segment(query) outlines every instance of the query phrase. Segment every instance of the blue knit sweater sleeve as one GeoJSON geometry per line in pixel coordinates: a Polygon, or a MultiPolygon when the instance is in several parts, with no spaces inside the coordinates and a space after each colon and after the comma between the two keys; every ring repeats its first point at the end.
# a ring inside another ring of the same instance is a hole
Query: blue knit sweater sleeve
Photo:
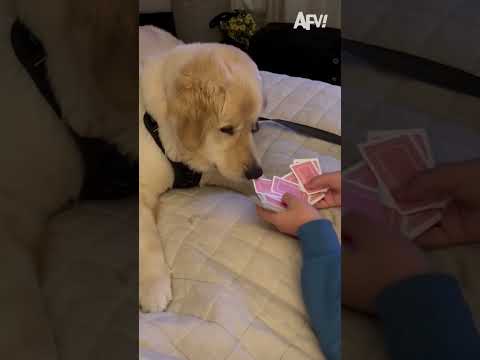
{"type": "Polygon", "coordinates": [[[440,274],[427,274],[413,277],[394,284],[383,290],[376,300],[376,308],[383,325],[387,350],[393,360],[418,360],[423,359],[450,360],[454,359],[469,360],[480,359],[480,337],[474,323],[473,316],[463,297],[462,292],[456,279],[448,275],[440,274]]]}
{"type": "Polygon", "coordinates": [[[316,220],[303,225],[298,232],[303,254],[303,263],[301,277],[302,292],[305,305],[314,331],[318,339],[321,348],[327,360],[338,360],[342,357],[340,353],[341,319],[341,287],[340,264],[341,254],[339,242],[330,220],[316,220]]]}

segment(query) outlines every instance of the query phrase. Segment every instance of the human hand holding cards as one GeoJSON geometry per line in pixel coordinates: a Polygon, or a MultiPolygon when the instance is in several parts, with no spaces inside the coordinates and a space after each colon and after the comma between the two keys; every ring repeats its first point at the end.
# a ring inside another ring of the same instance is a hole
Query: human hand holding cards
{"type": "Polygon", "coordinates": [[[311,205],[315,205],[324,198],[328,190],[327,188],[305,188],[315,177],[322,174],[320,165],[318,159],[295,159],[290,166],[291,172],[281,177],[275,176],[271,179],[262,177],[253,181],[254,187],[258,197],[255,201],[260,206],[266,209],[277,212],[285,210],[286,206],[282,201],[283,194],[288,193],[305,202],[311,205]]]}
{"type": "Polygon", "coordinates": [[[358,145],[363,161],[346,170],[343,174],[345,185],[343,190],[347,200],[344,209],[364,213],[372,218],[404,233],[408,238],[415,239],[436,224],[441,221],[443,214],[442,209],[446,206],[447,200],[441,197],[434,199],[419,199],[413,202],[395,198],[394,194],[398,189],[406,186],[420,174],[433,167],[434,163],[429,139],[425,129],[404,129],[401,130],[372,131],[368,133],[368,138],[366,142],[358,145]]]}
{"type": "Polygon", "coordinates": [[[321,216],[319,212],[305,201],[289,193],[283,195],[282,201],[283,207],[281,212],[270,211],[267,206],[257,206],[257,212],[258,216],[267,222],[275,226],[280,232],[294,236],[297,236],[298,231],[302,225],[321,218],[321,216]]]}

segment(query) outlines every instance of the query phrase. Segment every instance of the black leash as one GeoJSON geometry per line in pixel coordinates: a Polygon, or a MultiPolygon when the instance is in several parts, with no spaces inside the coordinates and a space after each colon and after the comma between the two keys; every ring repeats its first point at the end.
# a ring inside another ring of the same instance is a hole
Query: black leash
{"type": "Polygon", "coordinates": [[[341,140],[341,136],[324,130],[301,124],[295,123],[290,121],[279,119],[270,119],[261,117],[257,120],[262,121],[272,121],[280,124],[291,129],[292,130],[307,137],[311,137],[341,146],[342,142],[341,140]]]}

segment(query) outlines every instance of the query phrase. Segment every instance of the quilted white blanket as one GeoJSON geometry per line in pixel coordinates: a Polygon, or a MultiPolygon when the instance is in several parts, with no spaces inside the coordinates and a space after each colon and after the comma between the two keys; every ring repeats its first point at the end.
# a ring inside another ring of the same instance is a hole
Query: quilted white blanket
{"type": "MultiPolygon", "coordinates": [[[[309,325],[301,297],[299,282],[301,259],[296,239],[281,234],[257,218],[253,203],[245,194],[254,194],[251,184],[236,184],[244,194],[223,188],[207,186],[186,191],[171,191],[161,197],[157,220],[159,233],[165,246],[167,260],[172,270],[174,298],[166,313],[141,315],[140,324],[141,357],[145,359],[220,360],[266,360],[323,359],[322,355],[309,325]]],[[[268,103],[264,116],[270,118],[281,118],[340,133],[340,88],[320,82],[263,72],[268,103]]],[[[322,168],[327,171],[339,170],[340,147],[317,140],[303,137],[275,124],[264,123],[255,137],[262,159],[264,169],[267,176],[286,173],[293,158],[319,157],[322,168]]],[[[204,184],[227,184],[214,173],[205,175],[204,184]]],[[[331,219],[339,230],[340,222],[339,211],[325,211],[325,216],[331,219]]]]}
{"type": "MultiPolygon", "coordinates": [[[[175,297],[168,313],[141,315],[140,332],[141,358],[159,360],[198,359],[259,360],[323,359],[313,337],[300,299],[298,286],[299,254],[296,241],[276,232],[255,217],[252,203],[243,194],[218,187],[204,187],[187,191],[172,191],[162,197],[158,217],[160,234],[168,240],[169,261],[174,270],[175,297]]],[[[128,320],[138,299],[132,296],[130,282],[135,282],[135,264],[104,264],[105,258],[125,259],[132,246],[124,241],[135,238],[137,200],[83,204],[52,219],[49,234],[49,258],[45,262],[44,289],[54,327],[57,331],[56,344],[63,359],[105,358],[106,349],[117,348],[119,360],[137,343],[137,337],[131,337],[128,320]]],[[[478,102],[473,112],[463,110],[472,108],[474,99],[430,86],[421,87],[425,94],[451,105],[451,110],[439,116],[437,108],[426,108],[416,101],[410,79],[384,78],[372,69],[354,66],[353,73],[345,72],[344,76],[351,78],[360,72],[365,75],[349,86],[349,99],[355,99],[355,111],[347,114],[350,133],[344,134],[343,153],[356,150],[355,145],[366,135],[356,130],[355,122],[361,130],[368,124],[374,129],[386,128],[384,114],[397,114],[397,120],[406,126],[428,126],[437,162],[470,158],[479,153],[478,102]],[[454,147],[444,147],[445,140],[457,136],[463,140],[454,147]],[[471,129],[462,132],[461,124],[471,129]]],[[[284,118],[340,132],[340,88],[320,83],[263,72],[269,103],[265,116],[284,118]]],[[[338,168],[340,156],[339,147],[292,133],[274,124],[265,124],[256,137],[263,159],[267,175],[282,173],[292,157],[319,156],[323,167],[332,170],[338,168]]],[[[480,326],[480,284],[478,280],[480,245],[438,251],[430,255],[437,269],[454,274],[460,281],[478,324],[480,326]]],[[[344,310],[342,328],[342,350],[344,359],[388,359],[384,349],[381,331],[371,318],[344,310]]],[[[338,211],[325,213],[338,227],[340,220],[338,211]]],[[[221,183],[213,173],[205,182],[221,183]]],[[[248,185],[241,187],[243,193],[253,193],[248,185]]]]}

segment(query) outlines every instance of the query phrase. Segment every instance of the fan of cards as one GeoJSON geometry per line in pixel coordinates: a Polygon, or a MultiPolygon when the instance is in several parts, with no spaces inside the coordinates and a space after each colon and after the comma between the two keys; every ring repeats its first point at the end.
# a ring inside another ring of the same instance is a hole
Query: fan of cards
{"type": "Polygon", "coordinates": [[[310,204],[313,205],[324,198],[328,189],[312,189],[306,190],[305,185],[313,178],[322,173],[318,159],[295,159],[290,166],[291,172],[281,177],[275,176],[271,179],[262,177],[253,181],[254,187],[259,200],[259,205],[270,210],[278,212],[286,208],[282,201],[282,197],[287,192],[299,198],[304,199],[310,204]]]}
{"type": "Polygon", "coordinates": [[[343,186],[342,191],[343,207],[344,211],[352,210],[365,213],[369,216],[396,229],[400,230],[408,237],[412,239],[417,237],[440,221],[442,217],[442,210],[446,205],[446,199],[429,200],[412,203],[397,201],[393,195],[394,191],[406,185],[419,173],[434,166],[434,162],[428,137],[424,129],[410,129],[406,130],[369,131],[367,142],[358,145],[364,161],[357,164],[342,173],[343,186]]]}

